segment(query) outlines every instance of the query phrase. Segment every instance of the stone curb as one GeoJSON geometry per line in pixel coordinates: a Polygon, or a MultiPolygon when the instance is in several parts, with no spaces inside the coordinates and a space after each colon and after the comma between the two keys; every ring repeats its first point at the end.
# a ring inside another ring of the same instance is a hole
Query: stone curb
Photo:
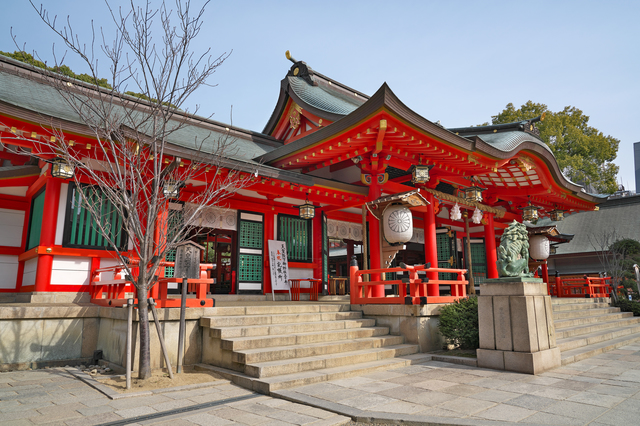
{"type": "MultiPolygon", "coordinates": [[[[503,426],[512,424],[512,422],[507,422],[477,419],[473,418],[453,418],[426,416],[412,414],[390,413],[361,410],[326,400],[303,394],[290,390],[271,391],[271,396],[313,407],[345,416],[349,417],[354,421],[367,423],[384,424],[390,424],[418,426],[503,426]]],[[[527,426],[550,426],[541,424],[527,423],[527,426]]]]}
{"type": "MultiPolygon", "coordinates": [[[[66,368],[65,370],[71,374],[105,395],[109,398],[113,400],[143,396],[150,396],[155,394],[159,394],[177,391],[191,390],[195,389],[218,386],[231,383],[227,380],[218,380],[210,382],[192,384],[168,388],[158,389],[133,393],[122,394],[101,383],[100,381],[85,373],[75,368],[66,368]]],[[[121,377],[124,375],[117,375],[111,377],[121,377]]]]}

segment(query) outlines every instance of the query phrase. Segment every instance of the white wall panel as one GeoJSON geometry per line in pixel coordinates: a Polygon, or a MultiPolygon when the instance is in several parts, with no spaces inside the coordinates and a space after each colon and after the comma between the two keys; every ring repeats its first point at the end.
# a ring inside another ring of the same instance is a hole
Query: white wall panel
{"type": "Polygon", "coordinates": [[[90,277],[90,258],[86,257],[62,256],[54,256],[52,268],[51,284],[58,285],[88,285],[90,277]]]}
{"type": "Polygon", "coordinates": [[[56,231],[55,238],[55,245],[62,245],[63,236],[64,228],[64,222],[66,211],[66,207],[68,191],[68,184],[64,182],[61,186],[58,209],[57,214],[56,231]]]}
{"type": "Polygon", "coordinates": [[[26,193],[29,187],[27,186],[22,186],[18,187],[1,187],[0,190],[0,194],[19,196],[23,197],[26,196],[26,193]]]}
{"type": "Polygon", "coordinates": [[[36,273],[38,261],[38,257],[37,256],[24,262],[23,279],[22,286],[35,285],[36,277],[36,273]]]}
{"type": "MultiPolygon", "coordinates": [[[[310,268],[289,268],[289,279],[316,278],[322,278],[313,276],[314,270],[310,268]]],[[[309,288],[311,283],[307,282],[302,282],[301,285],[302,288],[309,288]]]]}
{"type": "Polygon", "coordinates": [[[25,212],[20,210],[4,209],[0,208],[0,246],[20,247],[21,246],[25,212]]]}
{"type": "Polygon", "coordinates": [[[15,289],[16,287],[18,272],[18,256],[6,255],[0,255],[0,289],[15,289]]]}

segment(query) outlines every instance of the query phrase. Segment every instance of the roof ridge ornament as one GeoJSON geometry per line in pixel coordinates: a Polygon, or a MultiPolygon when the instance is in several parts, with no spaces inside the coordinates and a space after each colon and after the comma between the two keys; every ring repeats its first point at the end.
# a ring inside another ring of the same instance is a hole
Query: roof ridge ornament
{"type": "Polygon", "coordinates": [[[293,64],[289,71],[287,75],[289,77],[297,77],[301,78],[309,84],[313,86],[317,86],[319,84],[313,80],[314,73],[312,68],[307,65],[304,61],[297,61],[291,54],[288,49],[285,53],[286,58],[290,60],[293,64]]]}

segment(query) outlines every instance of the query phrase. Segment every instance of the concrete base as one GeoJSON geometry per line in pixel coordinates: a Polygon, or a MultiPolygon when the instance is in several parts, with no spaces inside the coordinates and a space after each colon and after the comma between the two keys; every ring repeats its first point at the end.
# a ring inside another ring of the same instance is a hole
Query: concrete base
{"type": "Polygon", "coordinates": [[[90,294],[87,292],[80,292],[76,293],[72,292],[29,292],[25,293],[17,293],[15,303],[53,303],[90,303],[90,294]]]}
{"type": "Polygon", "coordinates": [[[557,367],[561,366],[561,355],[559,347],[531,353],[495,350],[481,349],[477,349],[477,367],[511,371],[528,374],[539,374],[557,367]]]}
{"type": "Polygon", "coordinates": [[[438,329],[440,309],[445,304],[413,305],[357,305],[351,304],[351,310],[363,312],[363,317],[376,318],[376,325],[389,327],[390,334],[404,336],[406,343],[415,344],[419,345],[420,352],[428,352],[442,349],[446,346],[445,341],[438,329]]]}
{"type": "Polygon", "coordinates": [[[490,280],[481,284],[481,294],[478,298],[478,312],[480,348],[478,352],[478,365],[489,368],[502,369],[532,374],[536,374],[561,365],[560,352],[556,345],[555,330],[550,298],[547,294],[547,286],[542,280],[529,278],[508,282],[504,280],[490,280]]]}

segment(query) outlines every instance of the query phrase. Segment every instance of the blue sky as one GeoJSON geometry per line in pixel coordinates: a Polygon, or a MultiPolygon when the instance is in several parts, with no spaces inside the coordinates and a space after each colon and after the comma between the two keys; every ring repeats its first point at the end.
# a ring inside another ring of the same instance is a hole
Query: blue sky
{"type": "MultiPolygon", "coordinates": [[[[200,114],[228,123],[251,130],[262,131],[277,101],[280,82],[292,64],[283,56],[286,50],[319,72],[371,96],[385,81],[406,105],[426,118],[449,127],[467,126],[488,121],[511,101],[517,107],[529,100],[546,104],[555,112],[569,105],[579,108],[591,118],[589,124],[621,141],[616,162],[620,167],[619,180],[629,189],[634,189],[633,143],[640,140],[640,24],[640,2],[634,1],[366,1],[333,1],[313,2],[228,0],[209,4],[204,18],[205,24],[194,48],[199,51],[210,47],[215,55],[233,51],[229,58],[208,81],[216,87],[203,87],[191,97],[191,107],[200,104],[200,114]]],[[[0,29],[0,51],[16,50],[10,35],[10,25],[19,43],[50,62],[52,43],[56,41],[56,52],[64,52],[64,46],[40,20],[27,0],[3,5],[4,24],[0,29]]],[[[41,1],[51,14],[66,20],[67,14],[81,37],[87,36],[92,18],[97,27],[104,26],[107,37],[114,33],[106,5],[99,1],[41,1]]],[[[68,57],[66,63],[79,73],[86,71],[76,58],[68,57]]]]}

